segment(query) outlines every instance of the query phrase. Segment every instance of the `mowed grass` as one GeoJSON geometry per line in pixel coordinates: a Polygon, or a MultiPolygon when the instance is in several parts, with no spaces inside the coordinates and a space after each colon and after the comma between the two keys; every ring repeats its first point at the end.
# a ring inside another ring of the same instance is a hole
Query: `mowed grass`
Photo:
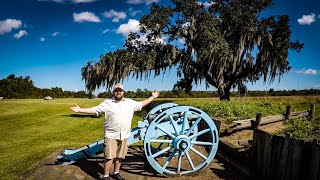
{"type": "Polygon", "coordinates": [[[93,116],[83,116],[73,117],[69,107],[76,103],[80,106],[89,107],[99,104],[102,101],[98,99],[91,100],[83,99],[57,99],[50,101],[40,100],[5,100],[3,104],[0,104],[0,175],[1,179],[12,179],[15,175],[28,169],[45,157],[53,152],[63,148],[76,148],[93,142],[93,141],[102,139],[103,135],[103,117],[96,118],[93,116]]]}
{"type": "MultiPolygon", "coordinates": [[[[49,101],[45,101],[41,99],[32,99],[28,100],[5,100],[3,104],[0,103],[0,179],[14,179],[21,173],[26,171],[31,168],[39,162],[45,157],[56,151],[66,148],[78,148],[103,138],[103,116],[99,117],[83,115],[77,115],[71,112],[69,108],[76,103],[81,107],[90,107],[98,105],[104,99],[56,99],[49,101]]],[[[284,113],[286,105],[293,105],[293,111],[298,111],[308,109],[311,103],[316,104],[316,116],[320,115],[320,97],[314,96],[302,97],[270,97],[248,98],[244,99],[236,98],[232,98],[231,102],[221,102],[216,98],[187,99],[183,98],[179,99],[158,99],[150,105],[144,108],[144,111],[135,114],[132,127],[137,127],[137,122],[143,118],[149,110],[159,104],[167,102],[173,102],[182,105],[190,105],[201,109],[207,113],[212,117],[218,117],[224,124],[228,124],[234,120],[255,117],[256,112],[260,112],[265,116],[284,113]]]]}

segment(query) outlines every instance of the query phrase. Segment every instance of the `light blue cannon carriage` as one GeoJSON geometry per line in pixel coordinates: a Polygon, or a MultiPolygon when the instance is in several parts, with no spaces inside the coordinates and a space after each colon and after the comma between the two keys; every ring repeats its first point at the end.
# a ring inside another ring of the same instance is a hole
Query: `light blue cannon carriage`
{"type": "MultiPolygon", "coordinates": [[[[128,140],[130,145],[142,140],[144,141],[144,152],[147,160],[154,170],[161,174],[181,175],[198,171],[209,165],[213,159],[217,151],[218,146],[219,132],[214,122],[206,113],[199,109],[189,106],[179,106],[173,103],[166,103],[158,106],[151,110],[143,120],[138,122],[138,127],[132,129],[131,134],[128,140]]],[[[78,149],[74,150],[65,150],[63,154],[57,157],[57,162],[64,165],[73,163],[80,159],[84,159],[95,156],[103,151],[103,140],[101,140],[78,149]]]]}

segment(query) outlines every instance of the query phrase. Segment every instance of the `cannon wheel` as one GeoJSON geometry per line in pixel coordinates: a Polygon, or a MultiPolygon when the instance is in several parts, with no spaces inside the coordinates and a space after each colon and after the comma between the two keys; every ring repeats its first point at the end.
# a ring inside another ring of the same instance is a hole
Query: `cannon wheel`
{"type": "MultiPolygon", "coordinates": [[[[164,103],[159,105],[154,108],[149,112],[148,113],[145,118],[146,119],[149,121],[149,125],[152,121],[153,120],[149,120],[148,117],[150,115],[158,115],[164,111],[170,108],[179,106],[178,104],[174,103],[164,103]]],[[[160,149],[163,145],[165,143],[159,143],[158,147],[152,147],[152,151],[160,151],[160,149]]],[[[165,135],[160,137],[163,139],[169,139],[169,136],[167,135],[165,135]]],[[[193,133],[197,133],[198,131],[198,127],[196,126],[193,131],[193,133]]],[[[195,141],[197,137],[196,136],[193,140],[195,141]]]]}
{"type": "Polygon", "coordinates": [[[164,111],[157,116],[148,127],[144,141],[144,149],[147,160],[154,170],[161,174],[178,175],[187,174],[198,171],[209,165],[213,159],[217,151],[218,145],[218,131],[212,119],[204,112],[196,108],[188,106],[176,106],[164,111]],[[172,128],[176,132],[170,132],[166,130],[166,128],[161,126],[161,123],[168,121],[169,118],[171,122],[172,128]],[[154,138],[155,131],[163,131],[169,139],[164,139],[160,137],[154,138]],[[188,119],[188,115],[196,115],[198,118],[192,122],[185,123],[188,119]],[[154,152],[154,147],[158,147],[160,143],[167,144],[160,150],[154,152]],[[181,114],[176,123],[173,123],[173,114],[176,118],[176,114],[181,114]],[[179,122],[182,124],[191,124],[187,128],[185,125],[177,126],[179,122]],[[197,137],[202,137],[205,136],[202,141],[197,137]],[[200,125],[205,128],[199,128],[200,125]]]}

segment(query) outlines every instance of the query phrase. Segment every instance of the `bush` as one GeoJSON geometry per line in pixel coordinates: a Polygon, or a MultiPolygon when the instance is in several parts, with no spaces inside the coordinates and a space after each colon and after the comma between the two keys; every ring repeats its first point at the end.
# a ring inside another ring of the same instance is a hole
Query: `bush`
{"type": "Polygon", "coordinates": [[[301,117],[299,118],[294,118],[290,119],[285,122],[286,127],[281,133],[289,132],[290,133],[296,138],[304,138],[309,137],[313,134],[311,133],[320,129],[320,118],[318,118],[312,121],[310,121],[306,118],[301,118],[301,117]]]}

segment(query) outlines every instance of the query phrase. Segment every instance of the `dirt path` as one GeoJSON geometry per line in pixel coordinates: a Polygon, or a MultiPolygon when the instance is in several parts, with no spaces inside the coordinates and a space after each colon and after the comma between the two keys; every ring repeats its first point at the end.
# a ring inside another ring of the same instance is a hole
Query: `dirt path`
{"type": "MultiPolygon", "coordinates": [[[[154,174],[151,167],[146,166],[147,162],[144,161],[144,156],[143,147],[130,147],[126,159],[122,162],[121,175],[128,180],[155,180],[159,179],[188,180],[200,180],[223,179],[235,179],[243,180],[247,178],[242,175],[229,165],[222,162],[222,161],[215,158],[208,167],[198,172],[189,175],[170,177],[159,174],[154,174]]],[[[89,180],[94,179],[101,179],[103,175],[103,158],[101,154],[96,158],[79,161],[76,164],[63,166],[55,164],[56,156],[64,150],[60,150],[50,155],[32,169],[22,174],[17,178],[22,179],[76,179],[74,180],[83,179],[89,180]]],[[[251,139],[253,134],[253,130],[244,130],[222,138],[237,146],[237,141],[241,139],[251,139]]],[[[278,122],[260,127],[269,132],[273,132],[282,128],[284,128],[282,122],[278,122]]],[[[113,172],[112,168],[111,172],[113,172]]]]}
{"type": "MultiPolygon", "coordinates": [[[[220,137],[220,140],[225,140],[237,147],[241,147],[238,145],[238,141],[240,140],[244,140],[253,139],[253,135],[254,131],[251,129],[247,129],[243,130],[233,133],[230,135],[222,137],[220,137]]],[[[265,131],[270,133],[274,133],[284,128],[285,127],[282,121],[277,122],[273,123],[272,123],[261,126],[260,125],[260,129],[264,130],[265,131]]]]}
{"type": "MultiPolygon", "coordinates": [[[[229,179],[246,179],[236,172],[229,166],[216,159],[214,159],[210,165],[201,171],[190,175],[185,176],[181,176],[169,177],[159,174],[153,174],[151,169],[147,167],[143,157],[143,148],[139,147],[131,147],[125,160],[124,161],[120,172],[123,177],[128,180],[153,180],[162,179],[185,180],[194,180],[229,179]]],[[[19,176],[19,179],[89,179],[87,180],[96,179],[101,179],[103,174],[103,159],[100,154],[97,158],[85,160],[80,161],[73,165],[65,165],[67,166],[57,165],[54,163],[59,152],[55,152],[47,157],[40,163],[35,167],[19,176]]],[[[110,171],[113,172],[113,169],[110,171]]]]}

